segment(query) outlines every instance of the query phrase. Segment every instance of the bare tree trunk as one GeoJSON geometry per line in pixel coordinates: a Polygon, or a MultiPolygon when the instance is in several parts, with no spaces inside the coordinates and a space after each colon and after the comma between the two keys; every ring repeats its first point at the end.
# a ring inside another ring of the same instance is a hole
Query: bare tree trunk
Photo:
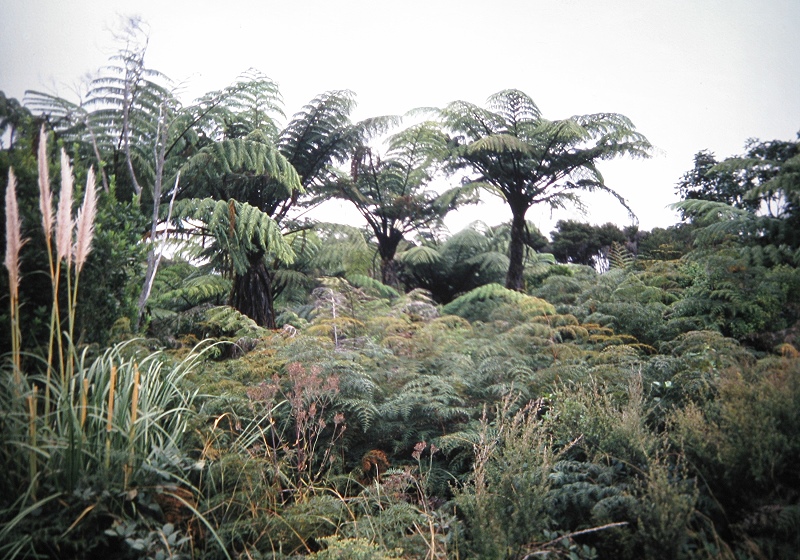
{"type": "MultiPolygon", "coordinates": [[[[135,329],[138,330],[143,319],[147,303],[163,252],[163,247],[167,236],[166,231],[162,243],[157,243],[158,226],[160,214],[160,206],[163,187],[163,179],[166,154],[167,128],[165,116],[166,108],[162,105],[159,116],[157,133],[158,141],[155,150],[155,180],[153,190],[153,203],[150,233],[151,248],[148,254],[147,261],[148,265],[143,286],[138,302],[138,312],[135,329]]],[[[171,218],[172,211],[180,180],[180,173],[177,173],[170,201],[167,218],[167,223],[171,218]]]]}
{"type": "Polygon", "coordinates": [[[128,170],[133,184],[135,195],[140,196],[142,192],[142,188],[136,177],[132,161],[130,145],[130,110],[133,103],[133,90],[141,75],[141,69],[143,65],[143,57],[137,57],[135,61],[125,60],[125,69],[126,73],[124,82],[123,113],[123,142],[128,170]]]}
{"type": "MultiPolygon", "coordinates": [[[[151,225],[151,247],[147,259],[148,265],[143,286],[138,303],[138,313],[136,326],[135,330],[138,330],[141,325],[157,271],[163,254],[163,247],[166,242],[168,233],[164,232],[164,238],[160,245],[157,246],[157,242],[154,236],[157,234],[157,215],[151,225]]],[[[178,190],[180,173],[177,174],[171,197],[166,221],[168,224],[171,219],[175,198],[178,190]]],[[[154,207],[158,203],[154,201],[154,207]]],[[[153,213],[157,213],[156,209],[153,213]]]]}

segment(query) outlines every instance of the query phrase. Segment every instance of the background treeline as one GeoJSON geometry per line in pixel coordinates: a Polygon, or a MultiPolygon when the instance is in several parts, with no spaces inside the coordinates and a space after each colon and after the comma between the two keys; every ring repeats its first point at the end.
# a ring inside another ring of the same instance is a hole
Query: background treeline
{"type": "Polygon", "coordinates": [[[796,340],[800,318],[800,142],[749,140],[742,155],[720,160],[704,150],[676,186],[681,223],[650,231],[561,220],[547,238],[524,218],[532,205],[573,206],[582,191],[608,191],[596,166],[603,158],[649,155],[650,145],[623,115],[605,114],[546,120],[526,93],[502,90],[481,107],[460,101],[404,119],[387,116],[351,122],[354,95],[346,91],[324,92],[286,120],[275,83],[253,70],[230,86],[183,106],[167,78],[145,66],[145,51],[131,40],[76,102],[33,91],[22,102],[0,95],[0,173],[9,177],[4,218],[6,268],[20,271],[0,280],[7,297],[0,324],[8,325],[0,391],[0,552],[7,558],[688,558],[791,558],[800,547],[800,360],[796,340]],[[512,220],[496,227],[478,223],[451,235],[442,228],[443,216],[489,191],[504,197],[512,220]],[[95,187],[98,196],[89,256],[78,264],[44,223],[56,207],[56,235],[65,230],[69,244],[95,187]],[[304,211],[333,196],[351,202],[364,219],[364,228],[303,220],[304,211]]]}

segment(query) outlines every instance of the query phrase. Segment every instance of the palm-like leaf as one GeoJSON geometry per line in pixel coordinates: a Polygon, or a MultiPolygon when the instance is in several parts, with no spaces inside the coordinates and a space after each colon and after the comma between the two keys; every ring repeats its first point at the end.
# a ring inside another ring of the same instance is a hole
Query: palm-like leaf
{"type": "Polygon", "coordinates": [[[306,187],[319,180],[327,166],[332,162],[343,161],[349,156],[355,136],[349,117],[355,105],[354,94],[349,91],[333,91],[320,94],[298,112],[280,134],[278,141],[278,149],[296,169],[306,187]]]}

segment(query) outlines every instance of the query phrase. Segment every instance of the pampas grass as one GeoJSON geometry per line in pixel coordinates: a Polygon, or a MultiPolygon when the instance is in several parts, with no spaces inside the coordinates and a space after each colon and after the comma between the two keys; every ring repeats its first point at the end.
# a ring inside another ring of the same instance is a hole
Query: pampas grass
{"type": "Polygon", "coordinates": [[[72,230],[73,226],[72,211],[72,197],[74,182],[71,166],[66,152],[62,148],[61,153],[61,189],[59,195],[59,199],[58,208],[56,216],[56,246],[57,258],[59,262],[66,260],[67,268],[70,265],[72,252],[72,230]]]}
{"type": "Polygon", "coordinates": [[[21,248],[25,241],[21,236],[21,220],[17,203],[16,188],[16,178],[13,169],[9,169],[8,180],[5,198],[6,239],[6,249],[4,263],[8,271],[9,278],[12,351],[15,381],[19,382],[20,376],[20,356],[21,334],[19,323],[19,299],[20,265],[19,256],[21,248]]]}
{"type": "Polygon", "coordinates": [[[95,185],[95,174],[93,168],[90,168],[88,173],[86,186],[83,203],[77,215],[76,222],[76,239],[73,251],[76,271],[76,275],[80,273],[90,251],[94,232],[94,221],[96,213],[96,199],[97,193],[95,185]]]}
{"type": "Polygon", "coordinates": [[[74,328],[75,314],[77,306],[77,298],[80,274],[90,252],[94,231],[94,221],[96,213],[96,199],[97,193],[95,183],[95,176],[93,168],[89,168],[83,204],[79,210],[75,222],[75,243],[71,250],[71,254],[73,258],[75,273],[75,280],[72,292],[69,315],[69,326],[71,335],[74,328]]]}
{"type": "MultiPolygon", "coordinates": [[[[161,353],[145,355],[121,343],[95,356],[88,349],[79,353],[72,341],[80,274],[92,249],[97,202],[95,172],[89,169],[82,204],[73,220],[73,171],[65,151],[61,152],[61,185],[56,213],[49,182],[46,135],[42,128],[38,153],[40,209],[48,256],[53,299],[48,360],[44,374],[29,371],[20,362],[22,341],[19,314],[20,256],[24,244],[14,172],[10,171],[5,195],[6,247],[4,262],[9,274],[13,363],[0,369],[0,460],[3,471],[0,480],[0,504],[0,558],[38,557],[54,553],[66,539],[73,546],[84,541],[77,526],[89,523],[94,508],[109,507],[115,520],[151,520],[152,513],[137,511],[134,491],[121,506],[116,498],[122,490],[168,486],[196,493],[188,477],[192,461],[180,452],[185,439],[196,393],[182,388],[184,376],[203,359],[204,351],[199,349],[177,364],[161,353]],[[63,335],[59,306],[59,281],[66,281],[68,330],[63,335]],[[63,533],[52,530],[73,508],[86,506],[63,533]],[[95,487],[108,488],[106,494],[93,494],[95,487]],[[54,356],[57,339],[60,358],[54,356]]],[[[222,543],[207,520],[195,512],[222,548],[222,543]]]]}
{"type": "MultiPolygon", "coordinates": [[[[48,359],[48,390],[51,369],[55,367],[61,372],[62,380],[72,375],[73,363],[69,353],[65,363],[63,343],[61,333],[61,312],[59,308],[59,297],[62,263],[66,267],[67,287],[67,297],[68,341],[72,344],[74,332],[74,324],[80,273],[89,255],[93,238],[97,203],[97,195],[94,169],[89,169],[83,203],[74,220],[72,215],[74,182],[73,170],[65,150],[60,151],[61,183],[57,212],[53,217],[53,198],[49,183],[49,173],[47,161],[47,136],[43,126],[40,132],[38,155],[39,187],[40,199],[39,203],[49,262],[52,288],[52,305],[48,359]],[[59,358],[58,365],[54,364],[54,342],[58,343],[59,358]],[[53,256],[52,235],[55,234],[55,260],[53,256]]],[[[49,408],[49,390],[44,398],[49,408]]]]}
{"type": "MultiPolygon", "coordinates": [[[[47,137],[44,126],[41,126],[38,150],[38,179],[40,199],[39,200],[40,210],[42,217],[42,225],[48,249],[50,251],[54,219],[53,208],[53,197],[49,182],[49,170],[47,162],[47,137]]],[[[52,256],[50,255],[51,275],[53,270],[53,265],[52,256]]]]}
{"type": "Polygon", "coordinates": [[[17,202],[16,191],[16,178],[13,172],[13,169],[9,169],[8,180],[5,198],[6,240],[6,250],[4,262],[9,274],[10,294],[12,300],[17,300],[18,296],[20,276],[19,255],[23,242],[21,238],[21,221],[17,202]]]}

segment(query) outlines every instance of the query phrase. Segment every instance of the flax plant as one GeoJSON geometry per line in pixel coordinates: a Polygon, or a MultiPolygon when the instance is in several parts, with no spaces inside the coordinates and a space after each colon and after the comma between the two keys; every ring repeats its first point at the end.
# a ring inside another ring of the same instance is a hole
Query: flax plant
{"type": "Polygon", "coordinates": [[[127,355],[127,344],[111,347],[91,362],[86,351],[76,361],[74,375],[63,388],[56,387],[57,405],[52,416],[58,432],[77,434],[68,446],[58,451],[66,465],[74,465],[75,471],[66,474],[65,486],[74,487],[84,476],[102,472],[105,480],[126,488],[143,483],[154,469],[165,473],[163,461],[170,462],[166,455],[177,453],[187,426],[196,392],[186,392],[180,387],[184,377],[198,362],[203,353],[193,353],[185,360],[173,366],[159,353],[149,354],[140,359],[127,355]]]}

